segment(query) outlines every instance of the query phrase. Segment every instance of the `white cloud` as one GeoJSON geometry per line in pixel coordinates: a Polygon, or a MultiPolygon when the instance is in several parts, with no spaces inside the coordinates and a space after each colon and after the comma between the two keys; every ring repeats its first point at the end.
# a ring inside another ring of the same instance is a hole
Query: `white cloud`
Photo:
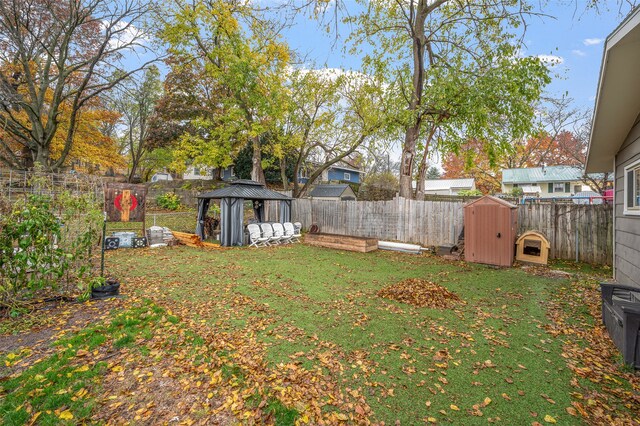
{"type": "Polygon", "coordinates": [[[544,63],[548,65],[553,66],[561,64],[564,62],[564,58],[560,56],[552,55],[537,55],[538,58],[544,63]]]}
{"type": "MultiPolygon", "coordinates": [[[[127,46],[127,49],[135,50],[136,45],[144,45],[150,40],[144,31],[125,21],[120,21],[111,26],[111,32],[113,33],[109,42],[109,49],[119,49],[127,46]]],[[[111,25],[108,21],[102,21],[105,28],[105,30],[111,25]]]]}
{"type": "Polygon", "coordinates": [[[603,39],[601,38],[587,38],[583,40],[583,44],[586,46],[590,46],[597,45],[603,42],[603,39]]]}
{"type": "Polygon", "coordinates": [[[572,49],[572,54],[575,54],[573,55],[578,56],[583,57],[587,55],[585,52],[579,49],[574,49],[573,51],[572,49]]]}

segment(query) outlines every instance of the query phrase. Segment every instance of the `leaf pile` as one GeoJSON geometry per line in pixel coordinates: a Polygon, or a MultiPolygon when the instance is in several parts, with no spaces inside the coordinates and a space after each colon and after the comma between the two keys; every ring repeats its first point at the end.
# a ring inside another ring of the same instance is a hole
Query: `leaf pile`
{"type": "Polygon", "coordinates": [[[414,278],[404,280],[393,285],[381,289],[377,294],[380,297],[389,299],[419,307],[426,307],[438,309],[449,309],[462,301],[456,294],[439,285],[429,281],[414,278]]]}

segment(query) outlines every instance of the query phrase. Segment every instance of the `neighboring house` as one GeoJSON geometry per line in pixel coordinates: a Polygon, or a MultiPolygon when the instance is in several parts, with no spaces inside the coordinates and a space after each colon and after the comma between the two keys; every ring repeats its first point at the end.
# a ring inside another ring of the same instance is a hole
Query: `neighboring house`
{"type": "Polygon", "coordinates": [[[151,182],[166,181],[171,181],[174,179],[173,178],[170,173],[166,172],[156,172],[151,178],[151,182]]]}
{"type": "Polygon", "coordinates": [[[356,200],[356,196],[354,192],[348,184],[321,184],[316,186],[309,192],[309,197],[317,200],[348,201],[356,200]]]}
{"type": "MultiPolygon", "coordinates": [[[[183,179],[188,180],[213,180],[215,168],[211,167],[201,166],[196,166],[192,165],[188,166],[183,174],[183,179]]],[[[227,181],[236,179],[235,172],[232,165],[221,170],[221,179],[227,181]]]]}
{"type": "MultiPolygon", "coordinates": [[[[332,182],[361,183],[364,175],[363,171],[345,162],[339,162],[324,170],[319,179],[320,182],[332,182]]],[[[301,168],[298,174],[298,181],[303,184],[307,182],[314,169],[318,165],[311,163],[301,168]]]]}
{"type": "Polygon", "coordinates": [[[429,179],[425,180],[425,194],[442,195],[457,195],[459,191],[476,190],[475,179],[473,178],[463,178],[461,179],[429,179]]]}
{"type": "Polygon", "coordinates": [[[189,165],[183,174],[183,180],[213,180],[213,168],[210,167],[189,165]]]}
{"type": "Polygon", "coordinates": [[[593,119],[586,168],[587,172],[606,172],[613,169],[615,173],[614,196],[614,280],[621,284],[640,286],[640,71],[640,8],[636,8],[606,39],[593,119]]]}
{"type": "Polygon", "coordinates": [[[509,169],[502,169],[502,193],[509,193],[516,187],[522,188],[525,195],[537,195],[541,197],[567,197],[580,192],[593,190],[582,181],[584,173],[580,167],[568,166],[547,166],[545,167],[509,169]]]}

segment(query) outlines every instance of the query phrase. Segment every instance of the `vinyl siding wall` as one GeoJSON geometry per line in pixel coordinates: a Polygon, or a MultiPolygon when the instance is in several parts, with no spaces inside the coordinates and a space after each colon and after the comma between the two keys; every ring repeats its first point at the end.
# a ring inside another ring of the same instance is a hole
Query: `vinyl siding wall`
{"type": "Polygon", "coordinates": [[[339,181],[356,183],[360,183],[360,179],[359,172],[356,172],[347,170],[343,170],[339,168],[330,168],[328,172],[328,181],[339,181]],[[345,173],[349,174],[349,180],[345,179],[345,173]]]}
{"type": "Polygon", "coordinates": [[[624,215],[624,167],[640,159],[640,115],[616,156],[615,185],[615,237],[614,260],[616,281],[623,284],[640,286],[640,216],[624,215]]]}
{"type": "MultiPolygon", "coordinates": [[[[551,193],[548,191],[549,182],[544,182],[535,182],[535,184],[541,188],[540,196],[545,198],[558,197],[567,197],[572,195],[576,193],[575,188],[577,186],[581,186],[581,190],[578,192],[585,191],[592,191],[594,190],[580,181],[574,181],[570,182],[570,192],[558,191],[551,193]]],[[[514,185],[510,183],[502,183],[502,192],[506,193],[510,193],[514,187],[514,185]]],[[[534,183],[524,183],[517,185],[521,187],[524,186],[529,186],[534,183]]],[[[566,182],[557,182],[560,183],[566,184],[566,182]]]]}

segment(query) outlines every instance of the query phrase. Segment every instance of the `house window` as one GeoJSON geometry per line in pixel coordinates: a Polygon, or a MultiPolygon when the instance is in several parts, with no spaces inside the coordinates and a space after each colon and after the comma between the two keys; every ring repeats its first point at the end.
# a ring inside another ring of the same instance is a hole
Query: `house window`
{"type": "Polygon", "coordinates": [[[554,183],[553,188],[553,192],[565,192],[565,184],[562,182],[556,183],[554,183]]]}
{"type": "Polygon", "coordinates": [[[582,191],[582,185],[574,185],[574,193],[578,193],[582,191]]]}
{"type": "Polygon", "coordinates": [[[344,176],[344,180],[345,180],[349,181],[350,179],[350,173],[346,173],[345,171],[344,176]]]}
{"type": "Polygon", "coordinates": [[[624,183],[624,213],[631,215],[640,215],[640,161],[638,161],[624,168],[624,174],[625,178],[624,183]]]}

